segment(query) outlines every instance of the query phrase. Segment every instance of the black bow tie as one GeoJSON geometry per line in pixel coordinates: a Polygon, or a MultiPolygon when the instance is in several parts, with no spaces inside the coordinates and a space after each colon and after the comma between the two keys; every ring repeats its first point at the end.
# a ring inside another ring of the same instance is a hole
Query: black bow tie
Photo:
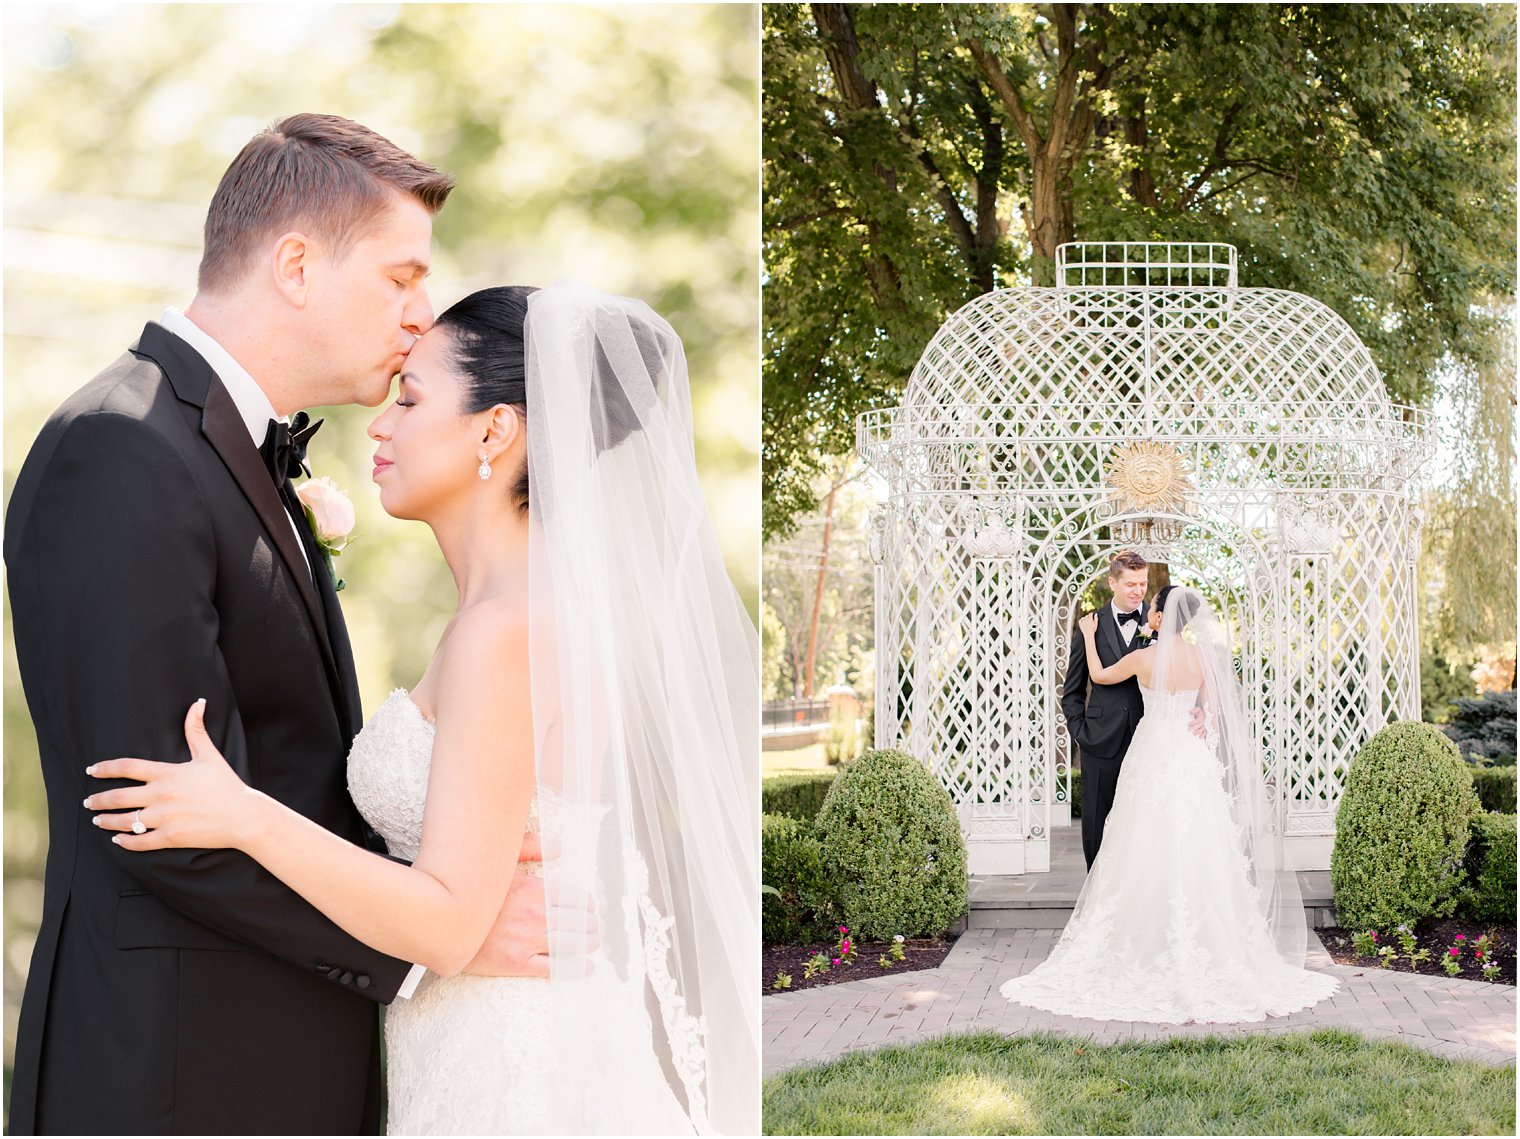
{"type": "Polygon", "coordinates": [[[277,486],[282,485],[288,479],[293,479],[303,474],[310,476],[310,469],[306,461],[307,445],[324,420],[312,422],[306,411],[298,411],[288,425],[275,420],[270,421],[265,441],[260,448],[260,453],[277,486]]]}
{"type": "Polygon", "coordinates": [[[1117,620],[1120,625],[1126,622],[1132,622],[1139,626],[1142,620],[1140,611],[1138,609],[1132,612],[1119,614],[1117,620]]]}

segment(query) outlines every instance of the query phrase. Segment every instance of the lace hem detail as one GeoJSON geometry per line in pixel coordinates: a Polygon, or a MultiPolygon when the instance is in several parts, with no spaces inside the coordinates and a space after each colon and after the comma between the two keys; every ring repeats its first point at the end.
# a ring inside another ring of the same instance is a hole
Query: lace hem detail
{"type": "Polygon", "coordinates": [[[669,969],[673,917],[662,914],[650,898],[647,865],[637,850],[630,845],[625,847],[624,856],[632,870],[631,883],[637,893],[637,904],[641,923],[645,973],[658,1001],[662,1021],[671,1049],[671,1059],[686,1093],[689,1115],[697,1133],[704,1134],[710,1130],[703,1087],[706,1069],[706,1019],[687,1012],[686,1001],[669,969]]]}

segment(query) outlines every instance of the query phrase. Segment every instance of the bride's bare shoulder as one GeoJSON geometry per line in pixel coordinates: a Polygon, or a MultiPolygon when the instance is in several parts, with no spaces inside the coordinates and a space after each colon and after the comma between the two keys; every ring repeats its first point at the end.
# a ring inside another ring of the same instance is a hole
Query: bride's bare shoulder
{"type": "Polygon", "coordinates": [[[530,624],[526,605],[512,598],[494,598],[474,604],[456,613],[439,647],[439,658],[444,672],[463,670],[496,674],[517,672],[527,665],[530,624]]]}

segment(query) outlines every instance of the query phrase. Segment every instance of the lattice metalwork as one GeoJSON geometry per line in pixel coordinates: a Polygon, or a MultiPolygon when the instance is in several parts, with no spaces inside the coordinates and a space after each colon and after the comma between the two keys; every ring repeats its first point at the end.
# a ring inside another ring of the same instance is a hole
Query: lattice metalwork
{"type": "Polygon", "coordinates": [[[983,295],[952,315],[925,349],[899,408],[865,414],[858,426],[859,450],[887,482],[888,496],[873,520],[872,548],[877,564],[877,745],[907,747],[941,777],[959,807],[975,874],[1048,870],[1050,828],[1070,823],[1070,746],[1059,704],[1077,599],[1117,548],[1137,548],[1210,596],[1238,632],[1240,673],[1259,735],[1265,774],[1281,799],[1281,825],[1301,867],[1328,867],[1334,817],[1350,760],[1367,737],[1392,719],[1419,716],[1414,568],[1420,523],[1413,483],[1434,442],[1422,412],[1392,404],[1365,346],[1333,310],[1299,293],[1239,287],[1233,246],[1110,243],[1062,246],[1055,287],[1005,290],[983,295]]]}

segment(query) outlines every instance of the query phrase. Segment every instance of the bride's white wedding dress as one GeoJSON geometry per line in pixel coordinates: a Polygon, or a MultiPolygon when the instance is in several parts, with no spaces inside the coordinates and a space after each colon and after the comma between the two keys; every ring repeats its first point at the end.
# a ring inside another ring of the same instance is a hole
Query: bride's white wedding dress
{"type": "MultiPolygon", "coordinates": [[[[594,1089],[566,1087],[549,1043],[556,1006],[548,979],[480,977],[461,973],[445,978],[428,972],[411,998],[394,1000],[386,1010],[388,1134],[396,1135],[470,1135],[559,1134],[586,1125],[585,1103],[570,1097],[591,1095],[594,1089]]],[[[394,856],[414,861],[419,851],[435,727],[403,689],[395,689],[355,739],[347,763],[352,800],[394,856]]],[[[616,1059],[619,1080],[608,1079],[604,1092],[625,1077],[649,1097],[664,1098],[669,1113],[664,1121],[641,1118],[659,1133],[690,1132],[685,1116],[667,1091],[652,1050],[646,1055],[622,1053],[616,1059]]],[[[588,1039],[603,1033],[617,1040],[648,1038],[647,1026],[610,1023],[630,1006],[605,959],[597,962],[606,1000],[596,1002],[600,1019],[587,1027],[588,1039]]],[[[529,816],[529,831],[539,832],[538,802],[529,816]]],[[[616,1119],[608,1119],[606,1133],[617,1133],[616,1119]]],[[[616,1095],[610,1095],[609,1109],[617,1110],[616,1095]]],[[[524,863],[526,872],[536,872],[536,864],[524,863]]]]}
{"type": "Polygon", "coordinates": [[[1188,729],[1199,691],[1154,692],[1141,686],[1145,710],[1123,764],[1101,846],[1072,915],[1050,956],[1030,973],[1004,983],[1000,992],[1011,1000],[1055,1013],[1102,1019],[1164,1023],[1257,1021],[1308,1007],[1337,991],[1337,979],[1286,963],[1274,945],[1250,871],[1243,836],[1232,817],[1221,765],[1212,748],[1188,729]]]}
{"type": "MultiPolygon", "coordinates": [[[[394,1000],[386,1010],[388,1130],[390,1134],[538,1133],[553,1130],[554,1105],[546,1100],[548,1054],[533,1045],[543,1037],[549,1008],[548,981],[536,978],[489,978],[459,974],[447,979],[428,972],[411,998],[394,1000]]],[[[348,763],[349,790],[355,804],[394,856],[414,861],[419,852],[434,727],[403,689],[396,689],[354,740],[348,763]]],[[[537,830],[536,809],[530,816],[529,830],[537,830]]]]}

